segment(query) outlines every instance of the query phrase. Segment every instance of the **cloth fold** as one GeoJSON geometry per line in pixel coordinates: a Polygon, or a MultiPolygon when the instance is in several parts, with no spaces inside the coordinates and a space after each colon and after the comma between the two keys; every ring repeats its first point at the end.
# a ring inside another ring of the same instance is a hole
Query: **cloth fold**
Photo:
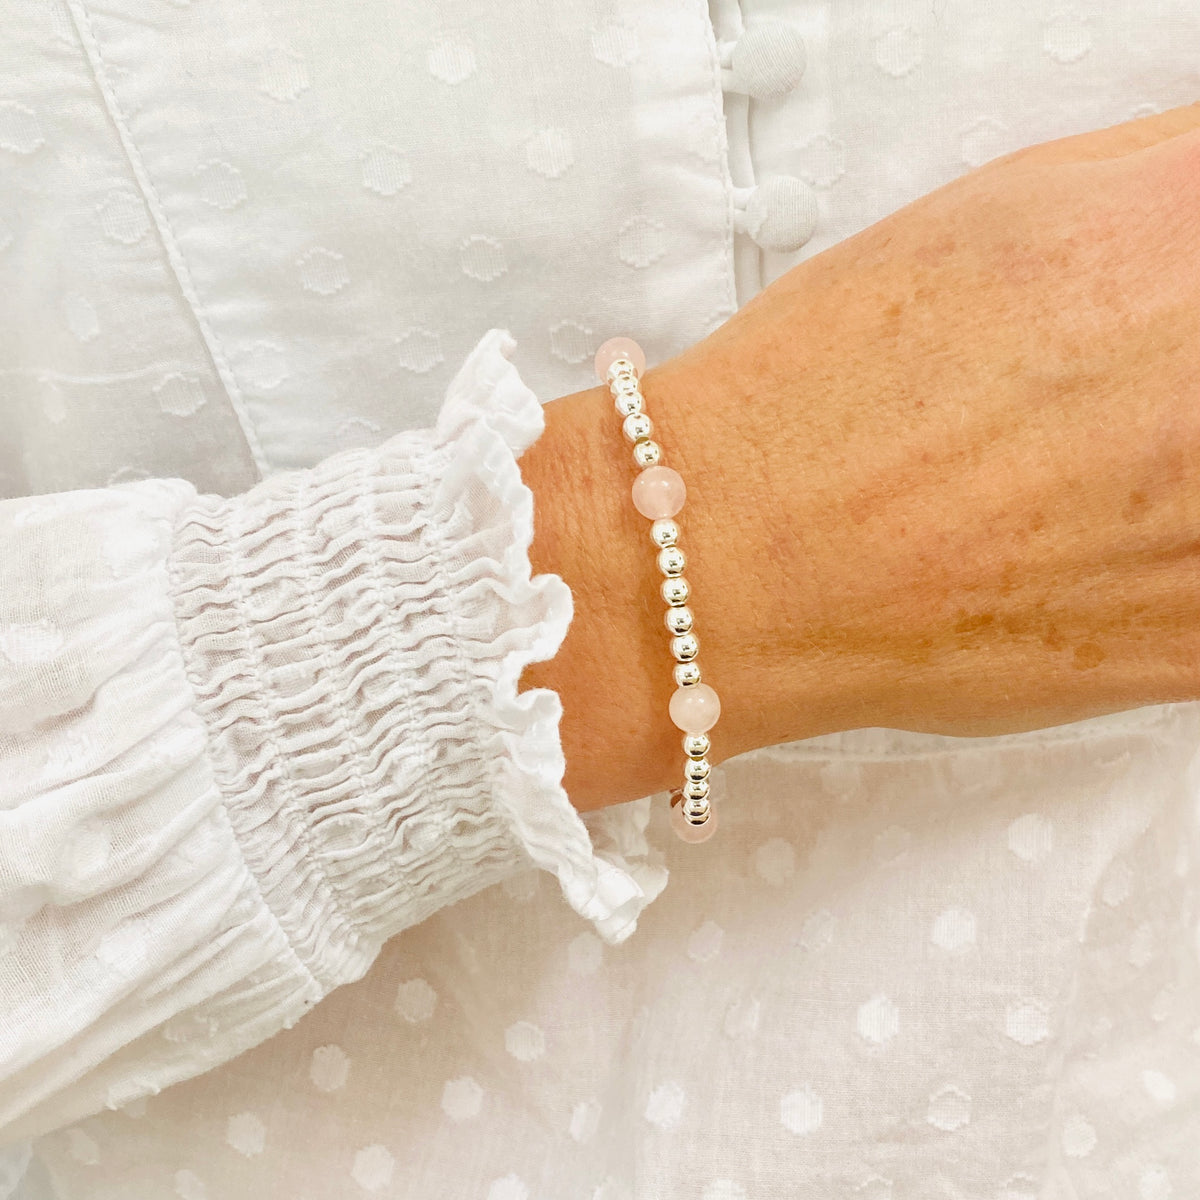
{"type": "Polygon", "coordinates": [[[278,473],[233,499],[201,494],[182,480],[154,480],[0,504],[0,539],[9,568],[0,587],[0,942],[0,1145],[124,1103],[215,1066],[292,1024],[333,989],[363,976],[389,937],[533,864],[556,875],[566,901],[611,945],[625,940],[668,879],[661,854],[644,839],[651,798],[581,816],[562,789],[561,699],[548,688],[517,692],[523,666],[556,654],[572,618],[571,590],[556,574],[532,575],[533,498],[516,461],[545,428],[541,404],[510,362],[514,338],[497,328],[483,335],[450,384],[435,427],[398,434],[376,448],[339,452],[310,469],[278,473]]]}

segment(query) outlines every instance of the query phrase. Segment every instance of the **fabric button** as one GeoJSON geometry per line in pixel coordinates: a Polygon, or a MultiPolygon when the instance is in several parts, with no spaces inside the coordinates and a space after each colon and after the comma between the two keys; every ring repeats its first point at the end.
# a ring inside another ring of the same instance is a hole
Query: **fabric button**
{"type": "Polygon", "coordinates": [[[804,40],[798,30],[788,23],[771,21],[759,24],[749,29],[733,42],[725,43],[720,47],[723,91],[746,94],[758,100],[780,99],[796,87],[806,68],[807,56],[804,40]]]}
{"type": "Polygon", "coordinates": [[[747,233],[763,249],[781,252],[791,252],[800,248],[811,238],[816,226],[818,211],[816,195],[812,188],[802,180],[790,175],[778,175],[767,179],[754,188],[733,188],[734,226],[738,232],[747,233]]]}

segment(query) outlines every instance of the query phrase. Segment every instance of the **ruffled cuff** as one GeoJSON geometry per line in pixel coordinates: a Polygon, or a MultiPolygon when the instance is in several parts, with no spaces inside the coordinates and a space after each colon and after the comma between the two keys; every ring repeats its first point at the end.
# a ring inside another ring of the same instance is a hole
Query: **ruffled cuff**
{"type": "Polygon", "coordinates": [[[625,940],[668,878],[660,854],[645,842],[650,798],[581,815],[564,792],[559,697],[549,689],[517,690],[522,669],[557,653],[572,617],[571,591],[557,575],[531,576],[533,501],[516,461],[545,428],[541,404],[508,359],[516,343],[506,331],[493,328],[481,339],[451,383],[434,428],[399,434],[378,448],[337,454],[310,470],[283,473],[230,500],[199,497],[178,527],[171,566],[176,610],[187,668],[209,736],[211,762],[241,848],[261,893],[304,965],[325,989],[362,976],[388,936],[532,864],[556,874],[567,902],[611,945],[625,940]]]}

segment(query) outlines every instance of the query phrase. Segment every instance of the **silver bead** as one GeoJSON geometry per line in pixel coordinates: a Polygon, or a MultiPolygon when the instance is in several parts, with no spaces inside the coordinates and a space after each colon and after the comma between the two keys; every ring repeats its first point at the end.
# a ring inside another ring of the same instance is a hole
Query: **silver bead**
{"type": "Polygon", "coordinates": [[[662,518],[654,521],[651,527],[650,534],[651,540],[661,548],[676,544],[679,534],[679,528],[676,522],[669,518],[662,518]]]}
{"type": "Polygon", "coordinates": [[[711,767],[708,761],[704,758],[689,758],[685,764],[685,779],[692,781],[707,780],[711,767]]]}
{"type": "Polygon", "coordinates": [[[684,784],[683,793],[684,801],[693,800],[707,800],[710,789],[709,781],[705,780],[689,780],[684,784]]]}
{"type": "Polygon", "coordinates": [[[618,414],[623,418],[643,410],[644,397],[636,388],[632,392],[616,394],[614,401],[614,406],[618,414]]]}
{"type": "Polygon", "coordinates": [[[711,808],[708,798],[689,798],[685,796],[681,801],[683,818],[689,825],[700,826],[706,824],[710,818],[711,808]]]}
{"type": "Polygon", "coordinates": [[[667,604],[676,607],[686,604],[690,594],[689,586],[683,577],[672,577],[664,580],[660,588],[662,597],[667,604]]]}
{"type": "Polygon", "coordinates": [[[698,656],[699,646],[698,638],[692,632],[672,639],[670,644],[673,655],[678,662],[689,662],[698,656]]]}
{"type": "Polygon", "coordinates": [[[614,398],[620,395],[640,392],[640,382],[635,374],[622,374],[610,379],[609,385],[610,391],[614,398]]]}
{"type": "Polygon", "coordinates": [[[618,358],[611,363],[605,376],[610,385],[620,377],[631,377],[636,380],[637,374],[635,365],[630,359],[618,358]]]}
{"type": "Polygon", "coordinates": [[[626,438],[632,443],[642,439],[649,438],[653,430],[653,425],[648,415],[643,412],[637,412],[626,417],[623,423],[623,428],[626,438]]]}
{"type": "Polygon", "coordinates": [[[661,457],[661,450],[659,444],[648,438],[637,441],[634,445],[633,454],[635,464],[640,468],[644,468],[658,464],[661,457]]]}
{"type": "Polygon", "coordinates": [[[693,614],[688,606],[669,607],[664,615],[664,621],[669,631],[675,635],[682,635],[691,631],[693,623],[693,614]]]}
{"type": "Polygon", "coordinates": [[[659,570],[668,577],[676,577],[681,575],[686,564],[686,560],[683,551],[677,546],[669,546],[660,551],[657,560],[659,570]]]}
{"type": "Polygon", "coordinates": [[[702,758],[708,754],[710,747],[710,741],[706,733],[685,733],[682,742],[684,751],[689,757],[702,758]]]}
{"type": "Polygon", "coordinates": [[[701,673],[699,665],[694,662],[677,663],[673,669],[674,678],[678,687],[688,687],[693,686],[701,682],[701,673]]]}

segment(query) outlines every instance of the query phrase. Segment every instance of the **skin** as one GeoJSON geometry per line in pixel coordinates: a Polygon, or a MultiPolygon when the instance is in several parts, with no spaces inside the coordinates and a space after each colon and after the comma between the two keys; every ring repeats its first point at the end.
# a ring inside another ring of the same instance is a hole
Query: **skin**
{"type": "MultiPolygon", "coordinates": [[[[836,730],[879,726],[968,737],[1027,731],[1148,705],[1200,699],[1200,389],[1200,104],[1025,149],[964,175],[786,273],[698,345],[645,372],[642,392],[667,464],[681,471],[689,490],[679,521],[704,676],[723,698],[709,761],[836,730]]],[[[674,684],[649,525],[628,498],[635,471],[606,387],[592,388],[546,406],[546,430],[521,461],[535,500],[534,571],[561,574],[575,595],[575,617],[558,655],[526,669],[521,686],[554,688],[563,702],[564,787],[581,812],[663,791],[681,781],[681,736],[666,716],[674,684]]]]}

